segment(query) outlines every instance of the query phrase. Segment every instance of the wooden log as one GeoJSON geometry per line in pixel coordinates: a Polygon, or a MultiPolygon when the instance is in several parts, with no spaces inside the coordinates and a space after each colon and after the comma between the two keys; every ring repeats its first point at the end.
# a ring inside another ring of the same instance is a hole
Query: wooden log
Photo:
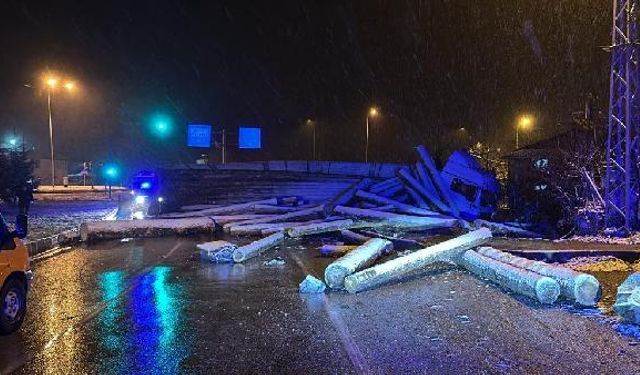
{"type": "Polygon", "coordinates": [[[380,211],[339,206],[335,208],[336,212],[348,217],[353,217],[380,220],[377,226],[384,226],[410,230],[423,230],[447,228],[454,228],[457,224],[459,220],[446,217],[433,217],[415,216],[403,215],[380,211]]]}
{"type": "Polygon", "coordinates": [[[312,220],[303,222],[293,222],[279,223],[267,224],[268,226],[260,231],[260,234],[265,237],[274,233],[279,232],[285,232],[289,228],[317,223],[328,221],[340,220],[335,218],[329,218],[325,219],[312,220]]]}
{"type": "Polygon", "coordinates": [[[345,288],[351,293],[356,293],[364,290],[373,288],[384,284],[403,279],[412,273],[438,261],[447,261],[454,262],[458,261],[464,252],[469,249],[476,247],[485,243],[491,238],[491,233],[488,229],[484,228],[466,234],[417,251],[403,257],[397,258],[361,271],[355,273],[345,278],[345,288]]]}
{"type": "Polygon", "coordinates": [[[339,257],[344,255],[356,248],[358,246],[350,245],[324,245],[319,248],[321,256],[328,257],[339,257]]]}
{"type": "Polygon", "coordinates": [[[385,235],[374,231],[366,230],[361,230],[362,234],[369,236],[372,238],[380,238],[385,239],[392,242],[394,246],[394,249],[399,250],[405,250],[409,249],[412,250],[419,249],[424,247],[424,245],[418,241],[410,239],[403,238],[399,238],[385,235]]]}
{"type": "Polygon", "coordinates": [[[341,230],[340,233],[343,238],[349,243],[362,244],[366,242],[372,238],[352,231],[350,230],[341,230]]]}
{"type": "Polygon", "coordinates": [[[157,237],[179,235],[187,235],[203,233],[213,233],[216,227],[215,222],[209,218],[187,218],[183,219],[169,219],[137,220],[115,221],[105,221],[85,222],[80,225],[80,236],[82,241],[89,243],[104,240],[127,238],[157,237]]]}
{"type": "Polygon", "coordinates": [[[241,225],[269,223],[287,222],[292,221],[298,219],[306,219],[315,218],[321,216],[323,212],[323,206],[318,206],[310,208],[299,210],[279,215],[269,216],[263,218],[253,219],[239,222],[229,223],[222,227],[228,232],[230,227],[241,225]]]}
{"type": "Polygon", "coordinates": [[[281,214],[298,211],[303,208],[299,206],[277,206],[260,204],[253,207],[253,212],[257,214],[281,214]]]}
{"type": "Polygon", "coordinates": [[[383,205],[390,205],[394,207],[399,211],[405,213],[413,215],[424,216],[439,216],[441,215],[433,211],[420,208],[403,203],[392,199],[380,196],[360,190],[356,194],[357,197],[363,199],[376,203],[383,205]]]}
{"type": "Polygon", "coordinates": [[[302,225],[307,224],[304,222],[285,222],[281,223],[261,223],[257,224],[237,225],[232,226],[228,228],[228,233],[235,235],[262,235],[263,231],[270,231],[271,234],[279,231],[283,231],[288,228],[302,225]]]}
{"type": "Polygon", "coordinates": [[[248,214],[244,215],[221,215],[208,217],[213,220],[214,220],[217,225],[222,226],[229,223],[264,218],[273,216],[274,215],[254,214],[248,214]]]}
{"type": "Polygon", "coordinates": [[[348,219],[343,220],[339,220],[328,222],[317,223],[305,225],[287,229],[286,233],[288,237],[299,237],[316,234],[338,231],[351,228],[358,225],[355,221],[348,219]]]}
{"type": "Polygon", "coordinates": [[[451,212],[451,209],[443,202],[440,199],[436,194],[430,192],[420,185],[420,184],[411,174],[407,168],[400,169],[398,172],[406,186],[412,188],[422,195],[426,199],[428,203],[432,204],[434,208],[440,211],[440,212],[447,213],[451,212]]]}
{"type": "Polygon", "coordinates": [[[622,317],[625,322],[640,325],[640,272],[632,273],[619,287],[618,286],[615,304],[613,306],[613,310],[622,317]]]}
{"type": "Polygon", "coordinates": [[[407,185],[408,186],[404,186],[405,191],[406,191],[419,208],[427,209],[431,207],[427,204],[427,203],[417,191],[411,187],[407,185]]]}
{"type": "Polygon", "coordinates": [[[398,178],[397,177],[393,177],[385,180],[381,182],[377,183],[374,184],[369,187],[369,191],[373,193],[378,193],[385,190],[391,186],[400,184],[400,182],[398,178]]]}
{"type": "Polygon", "coordinates": [[[258,204],[277,205],[279,199],[275,198],[268,199],[255,201],[238,204],[229,205],[217,207],[196,211],[163,215],[163,216],[167,218],[200,217],[205,217],[219,215],[224,215],[236,212],[243,212],[250,211],[254,206],[258,204]]]}
{"type": "Polygon", "coordinates": [[[341,205],[346,205],[350,203],[353,199],[357,191],[365,189],[370,186],[374,182],[368,178],[364,178],[348,187],[348,188],[344,190],[328,203],[324,207],[324,216],[330,216],[333,212],[334,207],[341,205]]]}
{"type": "Polygon", "coordinates": [[[247,245],[240,247],[233,252],[233,257],[234,262],[238,263],[246,261],[248,259],[258,256],[259,254],[272,248],[279,244],[283,241],[285,236],[282,232],[278,232],[273,234],[269,236],[253,242],[247,245]]]}
{"type": "Polygon", "coordinates": [[[200,251],[200,255],[201,259],[212,262],[217,263],[233,263],[233,253],[238,247],[237,245],[230,243],[226,241],[212,241],[204,243],[195,245],[200,251]]]}
{"type": "Polygon", "coordinates": [[[402,192],[403,190],[403,185],[401,184],[397,184],[399,185],[394,185],[386,189],[376,193],[377,194],[381,196],[389,198],[394,196],[402,192]]]}
{"type": "Polygon", "coordinates": [[[466,251],[460,259],[459,264],[476,275],[489,280],[503,287],[516,293],[524,295],[536,300],[543,304],[553,304],[558,298],[560,294],[560,287],[557,281],[549,277],[530,271],[516,267],[482,255],[475,251],[466,251]]]}
{"type": "Polygon", "coordinates": [[[422,162],[431,176],[431,179],[435,186],[442,196],[446,205],[451,209],[451,213],[456,217],[460,216],[459,210],[456,205],[449,187],[441,176],[439,171],[437,169],[435,163],[426,149],[422,144],[416,148],[422,162]]]}
{"type": "Polygon", "coordinates": [[[372,264],[384,253],[389,253],[393,248],[392,243],[386,240],[378,238],[374,238],[359,246],[345,255],[345,256],[330,264],[325,270],[324,278],[327,285],[333,289],[344,289],[344,279],[355,272],[372,264]]]}
{"type": "Polygon", "coordinates": [[[511,254],[489,247],[480,247],[476,251],[484,256],[521,268],[552,278],[557,281],[561,289],[561,295],[566,298],[573,301],[582,306],[587,306],[591,307],[596,305],[600,297],[601,293],[600,285],[597,279],[591,275],[579,272],[560,266],[515,256],[511,254]]]}
{"type": "Polygon", "coordinates": [[[193,205],[188,205],[180,207],[180,211],[198,211],[206,209],[215,208],[220,206],[221,205],[211,204],[197,204],[193,205]]]}
{"type": "Polygon", "coordinates": [[[476,227],[485,227],[491,230],[495,235],[510,236],[528,238],[542,238],[542,235],[532,231],[510,225],[499,223],[487,221],[487,220],[478,219],[473,222],[476,227]]]}
{"type": "Polygon", "coordinates": [[[432,194],[437,197],[439,196],[437,190],[434,185],[428,173],[426,168],[420,160],[416,162],[416,170],[418,175],[418,179],[421,184],[426,190],[432,194]]]}

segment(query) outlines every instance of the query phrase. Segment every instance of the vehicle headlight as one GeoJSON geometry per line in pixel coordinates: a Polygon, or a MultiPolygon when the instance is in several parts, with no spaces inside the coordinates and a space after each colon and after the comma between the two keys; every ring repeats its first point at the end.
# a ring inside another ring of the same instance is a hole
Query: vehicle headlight
{"type": "Polygon", "coordinates": [[[140,196],[136,196],[135,201],[136,204],[141,205],[145,203],[145,196],[144,196],[138,195],[140,196]]]}

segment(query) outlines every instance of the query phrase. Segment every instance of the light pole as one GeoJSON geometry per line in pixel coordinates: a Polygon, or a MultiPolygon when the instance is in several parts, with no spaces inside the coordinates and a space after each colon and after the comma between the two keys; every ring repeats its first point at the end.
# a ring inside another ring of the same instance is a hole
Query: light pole
{"type": "Polygon", "coordinates": [[[313,149],[313,160],[316,160],[316,127],[315,122],[310,119],[307,119],[306,123],[312,128],[313,149]]]}
{"type": "MultiPolygon", "coordinates": [[[[50,145],[51,169],[52,185],[55,189],[55,171],[54,150],[53,135],[52,112],[52,96],[53,90],[57,87],[59,83],[59,79],[53,76],[49,76],[46,78],[47,94],[48,122],[49,127],[50,145]]],[[[66,81],[63,86],[66,90],[70,92],[74,90],[75,86],[74,82],[70,81],[66,81]]]]}
{"type": "Polygon", "coordinates": [[[378,115],[378,111],[375,107],[371,107],[367,112],[366,119],[366,136],[365,157],[365,163],[368,163],[368,158],[369,140],[369,136],[370,132],[369,127],[369,121],[370,117],[373,118],[377,116],[378,115]]]}
{"type": "Polygon", "coordinates": [[[520,148],[519,147],[519,133],[520,127],[524,129],[528,128],[532,125],[533,121],[531,116],[527,115],[522,115],[518,120],[517,124],[516,125],[516,149],[520,148]]]}

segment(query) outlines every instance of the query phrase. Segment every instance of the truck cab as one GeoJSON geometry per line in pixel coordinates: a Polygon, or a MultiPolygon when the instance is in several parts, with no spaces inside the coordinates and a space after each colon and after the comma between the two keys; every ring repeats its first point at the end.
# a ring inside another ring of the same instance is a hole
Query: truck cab
{"type": "Polygon", "coordinates": [[[19,329],[26,315],[27,294],[32,275],[30,268],[29,256],[28,251],[22,240],[27,235],[27,215],[18,215],[14,232],[10,230],[0,213],[0,334],[9,334],[19,329]]]}

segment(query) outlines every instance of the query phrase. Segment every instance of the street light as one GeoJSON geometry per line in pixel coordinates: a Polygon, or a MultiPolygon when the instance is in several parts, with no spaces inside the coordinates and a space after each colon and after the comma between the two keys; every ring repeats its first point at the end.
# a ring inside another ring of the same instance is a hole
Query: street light
{"type": "MultiPolygon", "coordinates": [[[[53,135],[52,112],[52,93],[58,86],[60,79],[56,77],[48,74],[45,78],[46,88],[47,86],[47,100],[48,116],[49,128],[51,160],[51,167],[52,187],[55,187],[55,171],[54,152],[53,135]]],[[[70,81],[66,81],[62,86],[69,92],[73,91],[75,87],[74,82],[70,81]]]]}
{"type": "Polygon", "coordinates": [[[529,115],[523,115],[521,116],[520,116],[516,125],[516,149],[520,148],[519,147],[519,132],[521,128],[526,129],[532,126],[533,122],[533,118],[529,115]]]}
{"type": "Polygon", "coordinates": [[[379,113],[377,109],[378,108],[372,107],[368,110],[366,117],[366,137],[365,158],[365,163],[368,163],[368,159],[369,139],[369,121],[370,117],[372,118],[376,117],[379,113]]]}
{"type": "Polygon", "coordinates": [[[311,127],[312,128],[313,140],[313,160],[316,160],[316,126],[315,122],[310,119],[307,119],[306,121],[307,125],[311,127]]]}

